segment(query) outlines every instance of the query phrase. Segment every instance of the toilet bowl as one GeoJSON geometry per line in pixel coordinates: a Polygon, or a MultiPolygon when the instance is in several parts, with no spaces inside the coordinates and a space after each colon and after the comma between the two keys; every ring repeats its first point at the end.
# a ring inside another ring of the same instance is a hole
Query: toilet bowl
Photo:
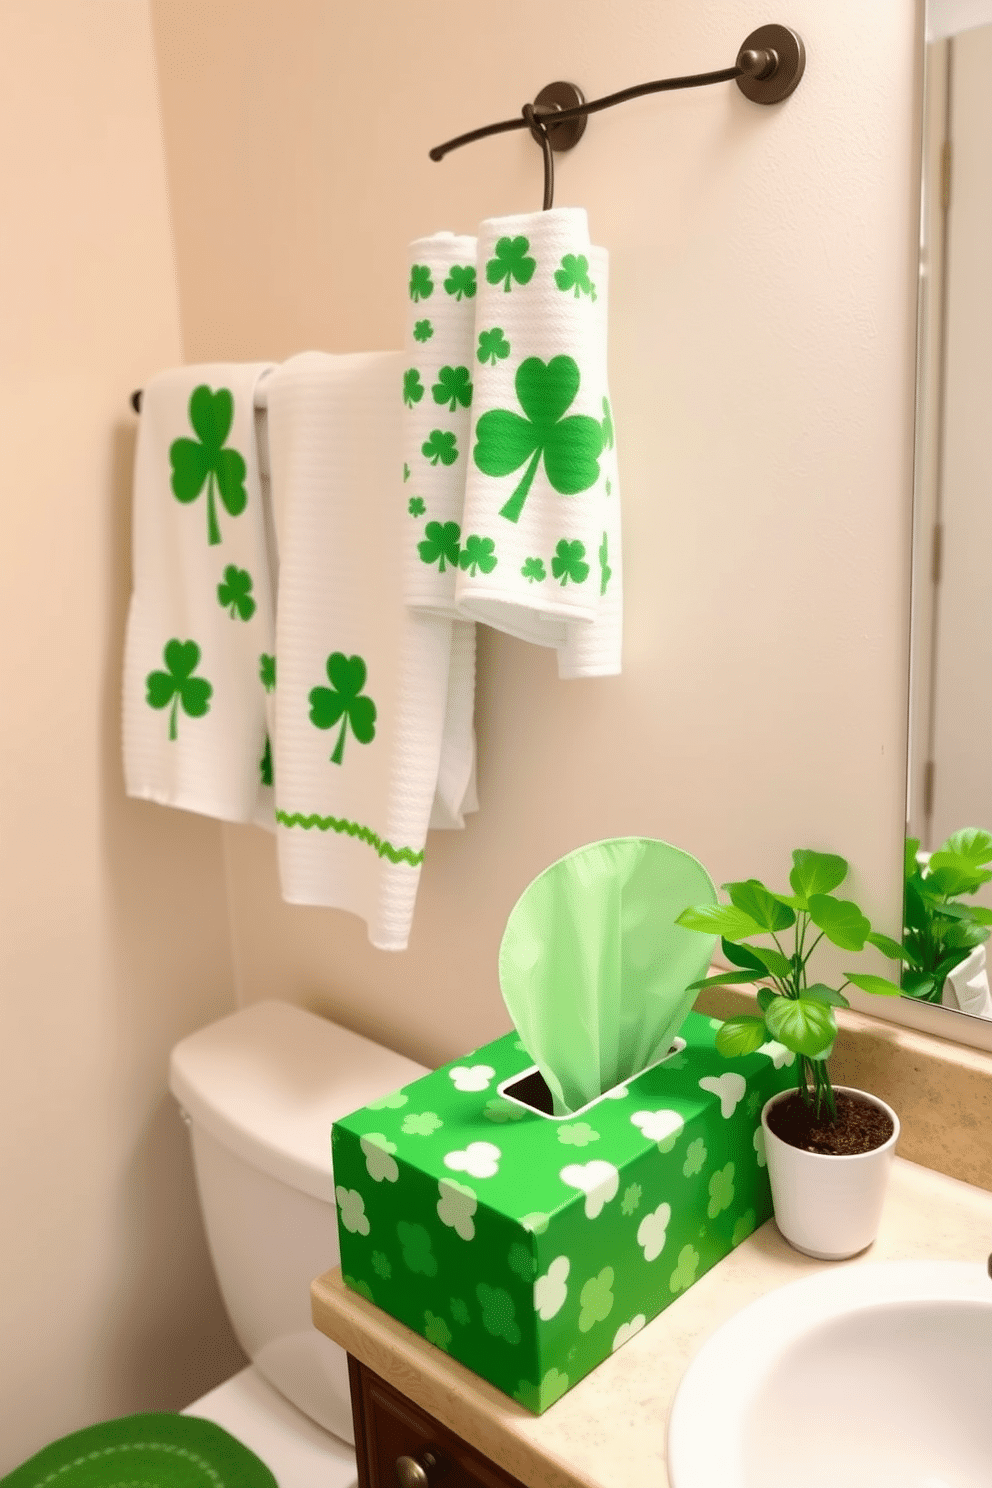
{"type": "Polygon", "coordinates": [[[234,1377],[187,1406],[184,1413],[211,1419],[237,1437],[269,1466],[281,1488],[352,1488],[356,1478],[346,1357],[343,1351],[312,1326],[309,1283],[339,1261],[330,1138],[332,1121],[422,1076],[424,1067],[291,1004],[269,1001],[254,1004],[187,1037],[171,1053],[169,1084],[189,1128],[196,1181],[209,1249],[232,1329],[251,1363],[234,1377]]]}

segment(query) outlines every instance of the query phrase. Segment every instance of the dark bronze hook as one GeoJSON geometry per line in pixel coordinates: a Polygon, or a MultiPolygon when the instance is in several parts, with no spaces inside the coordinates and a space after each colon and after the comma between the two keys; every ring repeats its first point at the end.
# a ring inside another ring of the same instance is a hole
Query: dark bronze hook
{"type": "Polygon", "coordinates": [[[532,135],[542,148],[544,168],[544,192],[542,209],[546,211],[552,209],[554,192],[554,172],[553,153],[548,130],[542,117],[536,113],[533,103],[526,103],[522,109],[523,116],[532,135]]]}

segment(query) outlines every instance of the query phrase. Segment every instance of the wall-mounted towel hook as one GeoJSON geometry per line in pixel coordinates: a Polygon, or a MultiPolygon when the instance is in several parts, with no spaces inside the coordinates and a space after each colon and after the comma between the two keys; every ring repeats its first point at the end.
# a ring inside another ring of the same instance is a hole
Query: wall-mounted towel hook
{"type": "Polygon", "coordinates": [[[587,103],[574,85],[556,82],[541,90],[533,104],[525,105],[520,116],[467,132],[430,149],[429,157],[438,162],[450,151],[493,134],[528,128],[543,148],[545,163],[545,208],[550,207],[553,195],[553,166],[551,151],[572,148],[583,132],[588,115],[651,93],[681,89],[734,80],[747,99],[764,105],[780,102],[795,90],[805,71],[805,49],[801,38],[789,28],[775,24],[759,27],[745,38],[733,67],[712,72],[658,80],[638,85],[587,103]],[[569,125],[577,126],[574,138],[565,133],[569,125]],[[559,90],[572,90],[571,102],[559,90]]]}
{"type": "Polygon", "coordinates": [[[532,103],[525,104],[522,109],[522,116],[532,135],[542,148],[544,167],[544,187],[543,210],[550,210],[553,205],[554,189],[554,173],[553,152],[572,149],[582,136],[586,126],[586,115],[581,110],[585,98],[576,85],[558,80],[542,88],[532,103]],[[558,124],[556,116],[565,110],[577,111],[568,119],[558,124]]]}

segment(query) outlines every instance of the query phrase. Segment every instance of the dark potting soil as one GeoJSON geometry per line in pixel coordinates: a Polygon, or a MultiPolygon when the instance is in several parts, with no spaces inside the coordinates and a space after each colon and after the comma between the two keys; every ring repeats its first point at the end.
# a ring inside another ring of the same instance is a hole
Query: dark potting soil
{"type": "Polygon", "coordinates": [[[799,1149],[826,1155],[851,1155],[871,1151],[883,1145],[892,1135],[894,1128],[892,1120],[886,1112],[865,1099],[840,1091],[835,1092],[837,1121],[831,1122],[826,1112],[818,1119],[812,1106],[807,1106],[797,1091],[775,1105],[768,1113],[768,1125],[781,1140],[799,1149]]]}

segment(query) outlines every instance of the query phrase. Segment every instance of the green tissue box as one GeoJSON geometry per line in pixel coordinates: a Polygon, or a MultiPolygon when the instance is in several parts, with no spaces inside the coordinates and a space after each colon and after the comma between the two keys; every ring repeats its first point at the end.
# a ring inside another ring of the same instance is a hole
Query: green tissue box
{"type": "Polygon", "coordinates": [[[759,1116],[766,1099],[795,1081],[780,1045],[732,1061],[719,1056],[713,1043],[717,1022],[690,1011],[670,1056],[572,1115],[555,1119],[531,1107],[548,1090],[515,1032],[507,1035],[334,1123],[332,1142],[342,1269],[345,1283],[536,1413],[541,1413],[765,1221],[773,1213],[759,1116]]]}

